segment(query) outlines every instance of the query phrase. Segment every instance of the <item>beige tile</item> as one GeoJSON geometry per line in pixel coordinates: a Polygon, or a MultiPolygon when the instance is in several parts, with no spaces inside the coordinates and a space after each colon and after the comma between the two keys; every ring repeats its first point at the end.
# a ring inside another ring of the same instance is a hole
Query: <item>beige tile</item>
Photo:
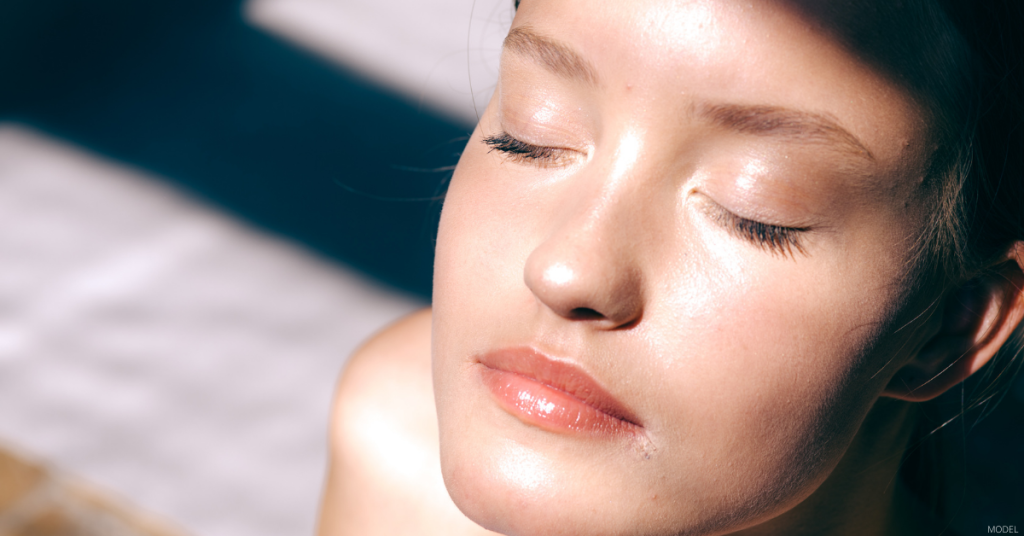
{"type": "Polygon", "coordinates": [[[68,477],[0,447],[0,536],[186,536],[184,532],[168,522],[141,511],[126,502],[84,483],[68,477]]]}
{"type": "Polygon", "coordinates": [[[45,477],[45,472],[41,467],[31,464],[0,448],[0,512],[5,512],[40,483],[45,477]]]}

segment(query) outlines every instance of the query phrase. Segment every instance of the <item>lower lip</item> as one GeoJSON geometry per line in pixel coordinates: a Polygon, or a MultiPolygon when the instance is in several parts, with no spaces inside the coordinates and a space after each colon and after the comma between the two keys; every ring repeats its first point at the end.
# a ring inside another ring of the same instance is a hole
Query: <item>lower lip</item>
{"type": "Polygon", "coordinates": [[[606,412],[566,392],[527,375],[490,367],[483,363],[480,372],[482,381],[503,409],[524,422],[552,432],[581,434],[609,437],[637,434],[639,425],[606,412]]]}

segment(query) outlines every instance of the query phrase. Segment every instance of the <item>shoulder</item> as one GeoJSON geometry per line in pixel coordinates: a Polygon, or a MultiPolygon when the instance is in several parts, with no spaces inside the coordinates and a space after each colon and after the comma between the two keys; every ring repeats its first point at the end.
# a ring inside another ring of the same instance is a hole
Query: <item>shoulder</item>
{"type": "Polygon", "coordinates": [[[431,318],[429,309],[409,316],[382,330],[353,354],[339,382],[333,405],[330,432],[330,464],[324,498],[321,507],[319,536],[394,534],[489,534],[464,517],[448,496],[440,472],[437,426],[431,377],[430,344],[431,318]]]}
{"type": "Polygon", "coordinates": [[[370,410],[376,412],[412,408],[419,410],[429,400],[432,407],[432,398],[430,350],[431,310],[425,309],[401,319],[377,333],[354,352],[340,378],[334,402],[335,424],[338,417],[344,418],[356,412],[370,410]]]}

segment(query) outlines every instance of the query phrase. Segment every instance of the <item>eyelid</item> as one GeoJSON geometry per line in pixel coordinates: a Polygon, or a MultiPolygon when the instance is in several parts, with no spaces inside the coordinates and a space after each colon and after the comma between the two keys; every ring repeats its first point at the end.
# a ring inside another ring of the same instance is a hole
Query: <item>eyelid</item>
{"type": "Polygon", "coordinates": [[[737,215],[709,198],[705,197],[704,210],[713,220],[735,236],[741,238],[770,253],[784,257],[795,258],[794,250],[800,254],[808,255],[803,243],[802,235],[812,229],[808,227],[790,227],[766,223],[737,215]]]}
{"type": "Polygon", "coordinates": [[[566,160],[570,153],[579,153],[577,150],[561,147],[535,145],[521,140],[509,134],[503,130],[499,134],[488,136],[481,141],[490,148],[488,152],[497,150],[510,160],[521,163],[533,165],[540,167],[561,167],[572,163],[566,160]]]}

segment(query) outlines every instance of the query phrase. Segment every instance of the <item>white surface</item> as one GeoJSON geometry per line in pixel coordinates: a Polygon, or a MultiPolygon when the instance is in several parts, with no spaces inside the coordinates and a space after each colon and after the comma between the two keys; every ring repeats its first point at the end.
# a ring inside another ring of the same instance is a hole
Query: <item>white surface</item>
{"type": "Polygon", "coordinates": [[[494,89],[501,46],[514,14],[513,0],[250,0],[246,5],[246,16],[254,24],[365,75],[375,81],[405,94],[414,102],[419,102],[471,124],[475,123],[494,89]]]}
{"type": "Polygon", "coordinates": [[[200,536],[283,536],[312,534],[325,463],[325,437],[330,397],[337,374],[355,345],[382,325],[422,305],[375,286],[292,245],[267,237],[215,213],[139,172],[116,165],[20,127],[0,124],[0,440],[28,451],[173,520],[200,536]]]}

